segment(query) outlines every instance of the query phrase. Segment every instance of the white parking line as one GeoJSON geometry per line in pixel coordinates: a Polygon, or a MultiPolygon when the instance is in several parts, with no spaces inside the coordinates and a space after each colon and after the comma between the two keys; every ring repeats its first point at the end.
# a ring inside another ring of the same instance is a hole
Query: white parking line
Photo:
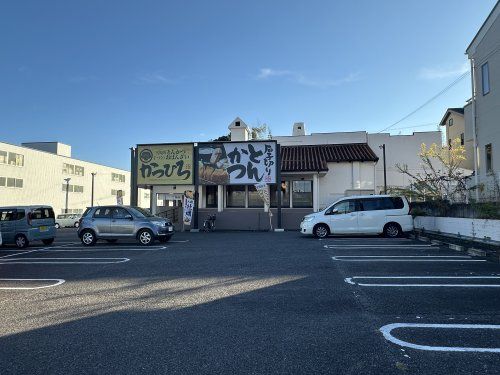
{"type": "Polygon", "coordinates": [[[484,262],[487,260],[481,259],[472,259],[467,256],[433,256],[429,255],[421,256],[405,256],[372,255],[368,256],[335,256],[331,257],[333,261],[354,262],[484,262]]]}
{"type": "Polygon", "coordinates": [[[100,252],[109,251],[113,252],[124,251],[155,251],[167,249],[167,246],[161,247],[73,247],[65,249],[47,249],[43,250],[44,254],[46,252],[100,252]]]}
{"type": "Polygon", "coordinates": [[[16,253],[3,256],[0,256],[0,259],[6,258],[8,257],[12,257],[16,255],[19,255],[31,253],[47,249],[57,248],[69,246],[75,244],[77,244],[77,242],[74,242],[66,244],[57,246],[46,247],[38,248],[31,250],[21,251],[16,253]]]}
{"type": "Polygon", "coordinates": [[[345,282],[352,285],[371,287],[447,287],[480,288],[500,288],[500,284],[431,284],[427,283],[415,284],[404,284],[382,283],[362,283],[355,281],[360,279],[373,280],[434,280],[477,280],[500,280],[500,276],[354,276],[343,279],[345,282]]]}
{"type": "Polygon", "coordinates": [[[47,258],[13,258],[2,260],[0,258],[0,265],[21,264],[102,264],[125,263],[131,260],[128,258],[47,258]]]}
{"type": "Polygon", "coordinates": [[[0,281],[9,281],[13,282],[20,281],[18,282],[31,281],[54,281],[56,282],[49,285],[46,285],[34,287],[0,287],[1,290],[28,290],[41,289],[53,287],[60,285],[66,281],[63,279],[19,279],[5,278],[1,278],[0,281]]]}
{"type": "Polygon", "coordinates": [[[366,248],[389,249],[399,249],[418,248],[416,249],[423,248],[432,248],[430,247],[438,248],[437,246],[431,245],[403,245],[405,244],[397,245],[394,244],[388,245],[345,245],[337,244],[339,245],[324,245],[324,248],[332,249],[345,248],[366,248]]]}
{"type": "Polygon", "coordinates": [[[446,346],[433,346],[416,344],[398,339],[391,334],[392,330],[402,328],[424,328],[447,329],[465,329],[500,330],[500,325],[467,324],[428,324],[406,323],[392,323],[379,328],[385,339],[397,345],[418,350],[431,351],[456,352],[471,352],[494,353],[500,353],[500,348],[468,347],[446,346]]]}

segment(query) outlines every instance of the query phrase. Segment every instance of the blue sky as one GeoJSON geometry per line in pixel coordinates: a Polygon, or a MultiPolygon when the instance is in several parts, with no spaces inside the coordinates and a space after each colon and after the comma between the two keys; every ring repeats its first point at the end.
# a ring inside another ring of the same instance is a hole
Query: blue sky
{"type": "MultiPolygon", "coordinates": [[[[128,148],[136,143],[202,141],[227,133],[227,125],[238,115],[250,125],[267,123],[275,135],[289,135],[293,122],[304,121],[309,132],[368,130],[377,132],[403,117],[449,84],[467,68],[465,49],[495,4],[495,0],[343,1],[238,1],[108,1],[96,0],[74,1],[18,1],[0,3],[0,140],[12,143],[58,140],[72,145],[74,157],[129,169],[128,148]]],[[[446,94],[396,127],[394,133],[433,130],[447,107],[461,106],[470,96],[470,79],[464,79],[446,94]]]]}

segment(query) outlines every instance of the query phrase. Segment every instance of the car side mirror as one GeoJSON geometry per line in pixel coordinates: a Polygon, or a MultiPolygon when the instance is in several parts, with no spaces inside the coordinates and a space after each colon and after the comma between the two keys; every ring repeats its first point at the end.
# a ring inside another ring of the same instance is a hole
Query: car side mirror
{"type": "Polygon", "coordinates": [[[334,215],[338,213],[338,210],[336,209],[332,209],[328,211],[327,210],[326,215],[334,215]]]}
{"type": "Polygon", "coordinates": [[[126,215],[125,218],[132,221],[133,219],[132,215],[126,215]]]}

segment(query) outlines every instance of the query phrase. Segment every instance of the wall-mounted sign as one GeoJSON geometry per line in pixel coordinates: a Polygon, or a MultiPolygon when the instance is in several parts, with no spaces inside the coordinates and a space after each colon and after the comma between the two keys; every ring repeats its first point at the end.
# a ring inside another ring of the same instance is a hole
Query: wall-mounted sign
{"type": "Polygon", "coordinates": [[[155,145],[137,145],[138,161],[137,180],[138,185],[193,185],[193,144],[157,144],[155,145]]]}
{"type": "Polygon", "coordinates": [[[220,185],[253,184],[262,183],[271,184],[276,183],[276,174],[277,164],[276,151],[277,147],[276,142],[272,141],[236,142],[218,143],[198,144],[198,174],[199,184],[206,185],[220,185]]]}

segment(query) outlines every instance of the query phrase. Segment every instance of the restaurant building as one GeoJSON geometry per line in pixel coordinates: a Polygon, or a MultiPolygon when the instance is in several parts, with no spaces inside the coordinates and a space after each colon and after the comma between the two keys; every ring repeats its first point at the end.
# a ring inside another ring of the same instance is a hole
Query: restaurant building
{"type": "Polygon", "coordinates": [[[202,227],[204,219],[211,214],[217,214],[216,224],[218,229],[240,230],[270,230],[270,212],[273,229],[278,227],[278,201],[281,197],[281,227],[288,230],[298,229],[302,216],[322,209],[340,197],[350,195],[383,193],[384,188],[382,154],[381,145],[386,145],[386,182],[388,186],[407,186],[409,181],[397,170],[396,163],[407,164],[414,173],[420,169],[418,155],[421,144],[441,143],[441,132],[420,132],[407,136],[392,136],[388,134],[369,134],[365,132],[319,133],[307,135],[303,122],[294,124],[291,136],[282,136],[264,141],[251,141],[249,127],[237,117],[229,126],[231,142],[176,145],[138,145],[136,152],[139,187],[152,189],[152,211],[160,215],[177,211],[174,216],[177,226],[182,225],[182,201],[186,192],[198,191],[198,227],[202,227]],[[264,181],[269,199],[266,205],[258,188],[264,181]],[[165,167],[163,171],[151,169],[152,164],[165,167]],[[175,158],[175,162],[161,163],[170,157],[175,158]],[[169,172],[176,180],[164,179],[169,172]],[[155,171],[160,178],[153,179],[155,171]],[[270,156],[266,159],[266,149],[270,156]]]}

